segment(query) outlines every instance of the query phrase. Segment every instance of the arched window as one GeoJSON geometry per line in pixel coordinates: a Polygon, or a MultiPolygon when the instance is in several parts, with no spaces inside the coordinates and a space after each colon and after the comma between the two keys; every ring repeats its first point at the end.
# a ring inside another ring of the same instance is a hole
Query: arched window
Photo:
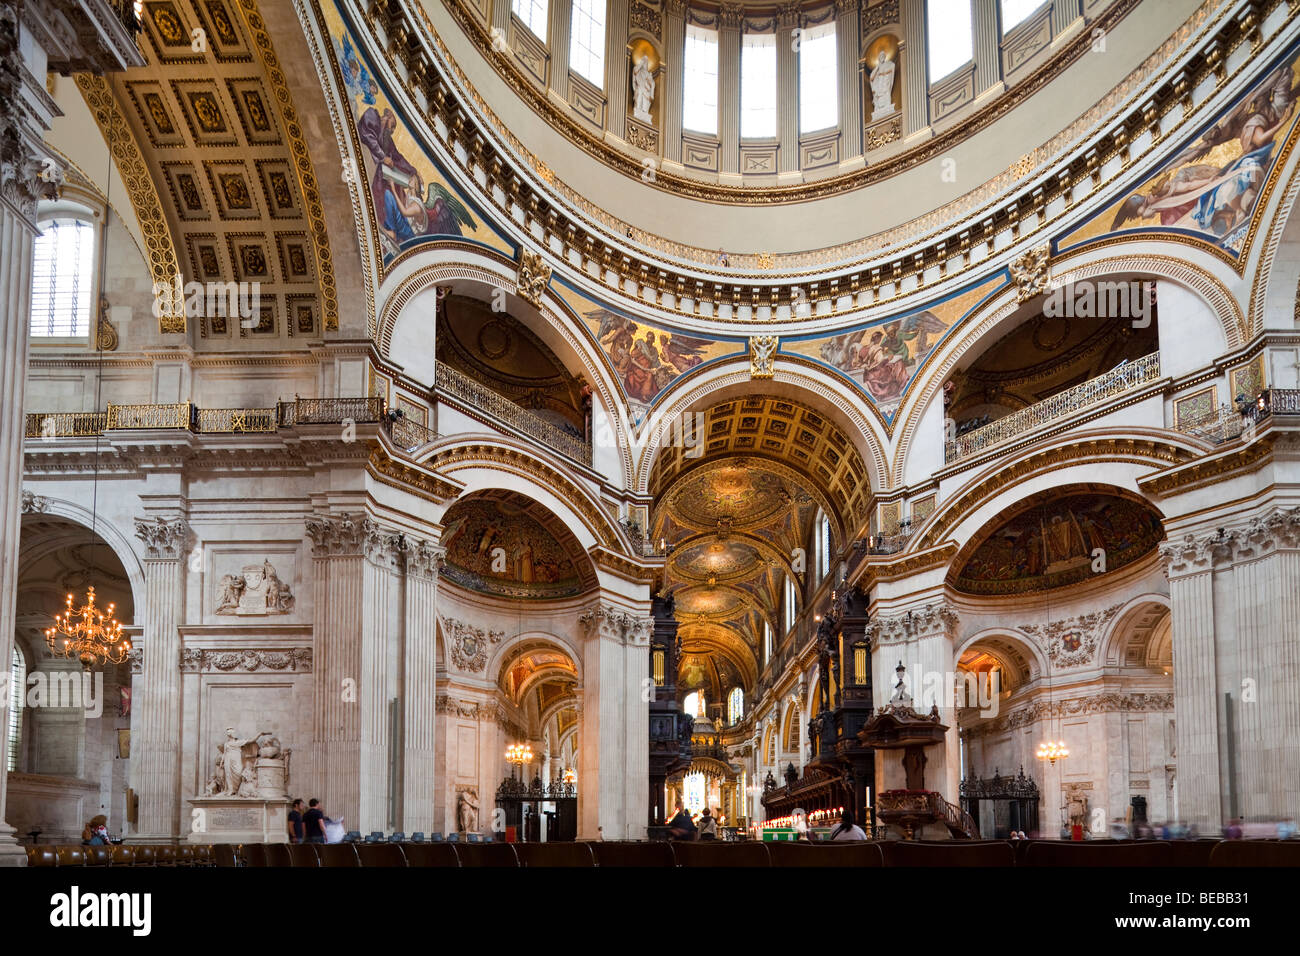
{"type": "Polygon", "coordinates": [[[688,694],[684,700],[683,707],[686,713],[693,717],[706,716],[706,697],[703,691],[696,691],[688,694]]]}
{"type": "Polygon", "coordinates": [[[819,514],[815,527],[816,539],[815,543],[818,578],[819,582],[824,579],[830,570],[830,559],[831,539],[829,518],[824,514],[819,514]]]}
{"type": "Polygon", "coordinates": [[[764,655],[763,660],[764,666],[771,659],[772,649],[772,629],[769,621],[764,619],[764,655]]]}
{"type": "Polygon", "coordinates": [[[833,20],[828,23],[804,29],[800,35],[799,58],[799,102],[800,132],[805,133],[827,129],[838,124],[837,49],[835,24],[833,20]]]}
{"type": "Polygon", "coordinates": [[[731,690],[728,700],[728,720],[729,724],[734,725],[740,722],[744,716],[744,693],[742,687],[736,687],[731,690]]]}
{"type": "Polygon", "coordinates": [[[1045,0],[1001,0],[1001,29],[1004,34],[1025,20],[1044,5],[1045,0]]]}
{"type": "Polygon", "coordinates": [[[692,812],[702,811],[705,805],[706,791],[706,782],[704,774],[697,771],[686,775],[683,782],[683,802],[686,809],[692,812]]]}
{"type": "Polygon", "coordinates": [[[89,330],[94,288],[95,225],[87,219],[66,215],[44,221],[34,244],[30,333],[31,337],[62,338],[87,336],[89,330]]]}
{"type": "Polygon", "coordinates": [[[530,31],[543,41],[547,41],[548,0],[512,0],[512,9],[514,13],[530,31]]]}
{"type": "Polygon", "coordinates": [[[683,88],[684,92],[683,129],[716,136],[718,128],[718,74],[719,48],[717,31],[705,29],[694,25],[687,25],[683,65],[684,71],[683,88]]]}
{"type": "Polygon", "coordinates": [[[929,83],[933,83],[945,77],[972,59],[973,47],[970,0],[926,0],[926,28],[929,83]]]}
{"type": "Polygon", "coordinates": [[[776,120],[777,98],[776,67],[776,34],[747,34],[743,37],[741,51],[741,95],[740,134],[742,138],[768,138],[777,136],[776,120]]]}
{"type": "Polygon", "coordinates": [[[15,646],[12,651],[7,722],[5,727],[7,742],[7,771],[12,772],[17,769],[19,747],[21,739],[21,726],[24,692],[26,685],[25,662],[21,651],[15,646]]]}
{"type": "Polygon", "coordinates": [[[783,604],[783,637],[790,631],[794,624],[796,613],[796,588],[793,579],[786,577],[783,604]]]}
{"type": "Polygon", "coordinates": [[[572,11],[570,65],[573,70],[598,87],[604,88],[604,61],[606,4],[605,0],[574,0],[572,11]]]}

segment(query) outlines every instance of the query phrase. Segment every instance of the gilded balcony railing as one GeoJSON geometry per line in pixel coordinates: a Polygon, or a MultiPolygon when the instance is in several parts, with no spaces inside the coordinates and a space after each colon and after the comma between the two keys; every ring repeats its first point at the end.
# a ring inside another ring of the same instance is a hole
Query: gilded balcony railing
{"type": "Polygon", "coordinates": [[[110,403],[107,406],[105,429],[191,429],[193,422],[193,406],[189,403],[161,404],[139,404],[117,405],[110,403]]]}
{"type": "Polygon", "coordinates": [[[391,439],[395,445],[409,452],[436,440],[440,437],[439,433],[404,417],[391,421],[388,431],[391,439]]]}
{"type": "Polygon", "coordinates": [[[1228,404],[1222,404],[1205,415],[1176,424],[1175,430],[1187,435],[1215,444],[1235,439],[1240,436],[1249,421],[1239,410],[1228,404]]]}
{"type": "Polygon", "coordinates": [[[952,463],[979,453],[1004,441],[1019,437],[1040,426],[1063,419],[1075,413],[1104,403],[1115,397],[1157,380],[1160,376],[1159,352],[1153,352],[1134,361],[1125,363],[1108,372],[974,430],[945,443],[945,462],[952,463]]]}
{"type": "Polygon", "coordinates": [[[436,369],[437,387],[453,397],[462,400],[482,412],[548,446],[575,461],[588,464],[592,461],[591,443],[567,433],[516,404],[509,399],[445,364],[438,363],[436,369]]]}
{"type": "Polygon", "coordinates": [[[92,437],[101,433],[105,425],[106,412],[58,412],[56,413],[30,413],[25,416],[25,438],[92,437]]]}
{"type": "Polygon", "coordinates": [[[299,398],[292,402],[279,402],[277,411],[279,426],[286,427],[307,424],[338,424],[347,421],[354,423],[377,423],[383,418],[385,401],[379,397],[360,397],[356,398],[299,398]]]}
{"type": "Polygon", "coordinates": [[[277,431],[276,408],[221,408],[219,409],[198,409],[198,432],[207,433],[267,433],[277,431]]]}

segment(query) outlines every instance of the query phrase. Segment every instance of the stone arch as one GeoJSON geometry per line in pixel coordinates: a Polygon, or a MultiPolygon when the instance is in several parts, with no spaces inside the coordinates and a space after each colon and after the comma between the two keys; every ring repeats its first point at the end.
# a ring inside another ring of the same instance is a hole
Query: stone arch
{"type": "MultiPolygon", "coordinates": [[[[1247,340],[1246,319],[1228,283],[1236,279],[1229,267],[1209,253],[1179,245],[1174,256],[1154,251],[1151,244],[1168,240],[1131,239],[1099,249],[1096,245],[1063,254],[1051,262],[1052,283],[1064,283],[1115,275],[1170,279],[1199,296],[1212,310],[1224,334],[1228,352],[1247,340]]],[[[890,483],[903,483],[909,449],[930,403],[941,400],[942,386],[962,358],[979,346],[1011,317],[1034,308],[1038,301],[1019,303],[1015,286],[1010,284],[983,301],[941,345],[937,354],[931,357],[926,378],[905,397],[895,419],[905,424],[895,437],[896,443],[890,469],[890,483]]]]}
{"type": "Polygon", "coordinates": [[[1153,592],[1134,596],[1115,614],[1100,639],[1097,660],[1105,666],[1150,666],[1153,651],[1171,622],[1171,601],[1167,595],[1153,592]],[[1127,652],[1136,631],[1145,633],[1143,643],[1146,648],[1141,665],[1129,664],[1127,652]]]}
{"type": "Polygon", "coordinates": [[[1300,243],[1300,217],[1295,214],[1300,201],[1300,151],[1292,150],[1286,162],[1285,188],[1273,191],[1265,208],[1257,213],[1261,222],[1267,221],[1262,242],[1257,246],[1256,267],[1251,285],[1248,322],[1250,338],[1269,325],[1271,312],[1290,319],[1290,325],[1279,320],[1272,327],[1287,329],[1294,328],[1296,323],[1295,302],[1300,296],[1300,256],[1295,253],[1279,256],[1279,251],[1285,247],[1289,249],[1300,243]]]}
{"type": "MultiPolygon", "coordinates": [[[[502,641],[490,657],[485,672],[502,692],[501,677],[508,665],[534,651],[553,651],[565,656],[573,667],[572,675],[580,686],[583,679],[581,648],[572,643],[573,639],[548,631],[528,630],[502,641]]],[[[550,671],[544,669],[538,671],[539,674],[550,671]]]]}
{"type": "Polygon", "coordinates": [[[963,670],[961,662],[967,652],[978,647],[990,648],[998,659],[1015,665],[1018,669],[1018,682],[1011,688],[1003,687],[1004,692],[1009,689],[1012,695],[1050,671],[1050,665],[1043,648],[1038,642],[1018,629],[1005,626],[984,628],[958,641],[953,650],[953,671],[963,670]]]}
{"type": "MultiPolygon", "coordinates": [[[[377,321],[376,340],[382,358],[392,361],[399,327],[421,308],[428,308],[432,314],[432,297],[437,286],[447,286],[472,294],[475,289],[487,290],[489,297],[504,293],[509,312],[551,348],[566,366],[584,377],[593,387],[593,411],[597,408],[613,423],[616,434],[629,433],[630,421],[627,407],[605,356],[584,332],[582,323],[549,287],[536,305],[517,296],[517,265],[501,253],[476,246],[450,248],[440,246],[402,263],[384,282],[389,288],[377,321]]],[[[618,442],[616,450],[625,487],[632,481],[632,453],[627,442],[618,442]]],[[[424,384],[432,386],[432,377],[424,384]]]]}
{"type": "MultiPolygon", "coordinates": [[[[95,534],[111,549],[126,572],[136,607],[141,606],[141,597],[145,592],[145,578],[143,566],[139,553],[115,523],[98,518],[93,521],[95,534]]],[[[44,501],[44,510],[39,512],[27,512],[22,515],[24,525],[41,517],[58,517],[78,527],[88,535],[92,526],[92,515],[90,510],[77,503],[62,498],[46,497],[44,501]]]]}

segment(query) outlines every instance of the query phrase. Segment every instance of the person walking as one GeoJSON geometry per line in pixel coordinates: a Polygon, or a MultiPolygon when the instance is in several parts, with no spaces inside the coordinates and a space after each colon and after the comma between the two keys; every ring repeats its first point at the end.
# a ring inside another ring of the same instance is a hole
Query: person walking
{"type": "Polygon", "coordinates": [[[309,801],[309,808],[303,816],[303,824],[305,832],[305,841],[309,843],[326,843],[326,836],[324,825],[324,811],[323,807],[318,799],[312,797],[309,801]]]}
{"type": "Polygon", "coordinates": [[[301,844],[305,841],[305,829],[303,817],[303,800],[300,798],[293,800],[287,819],[289,843],[301,844]]]}
{"type": "Polygon", "coordinates": [[[679,798],[675,803],[675,815],[668,823],[670,839],[683,840],[693,840],[697,831],[696,825],[685,811],[683,801],[679,798]]]}
{"type": "Polygon", "coordinates": [[[864,831],[855,824],[854,818],[851,810],[846,808],[842,811],[840,822],[832,832],[829,839],[836,842],[855,841],[865,841],[867,837],[864,831]]]}

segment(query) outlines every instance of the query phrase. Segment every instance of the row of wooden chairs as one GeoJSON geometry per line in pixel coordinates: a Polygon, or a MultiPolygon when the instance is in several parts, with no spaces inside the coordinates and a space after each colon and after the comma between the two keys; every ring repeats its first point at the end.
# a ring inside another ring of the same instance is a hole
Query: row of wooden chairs
{"type": "Polygon", "coordinates": [[[25,848],[29,867],[105,866],[213,867],[217,865],[217,850],[213,846],[201,845],[113,845],[109,846],[55,845],[38,845],[25,848]]]}
{"type": "Polygon", "coordinates": [[[455,844],[275,844],[239,846],[226,865],[344,868],[365,867],[869,867],[1169,867],[1300,866],[1300,841],[1103,841],[1076,843],[1052,841],[957,841],[840,843],[820,845],[794,843],[614,842],[455,844]]]}

